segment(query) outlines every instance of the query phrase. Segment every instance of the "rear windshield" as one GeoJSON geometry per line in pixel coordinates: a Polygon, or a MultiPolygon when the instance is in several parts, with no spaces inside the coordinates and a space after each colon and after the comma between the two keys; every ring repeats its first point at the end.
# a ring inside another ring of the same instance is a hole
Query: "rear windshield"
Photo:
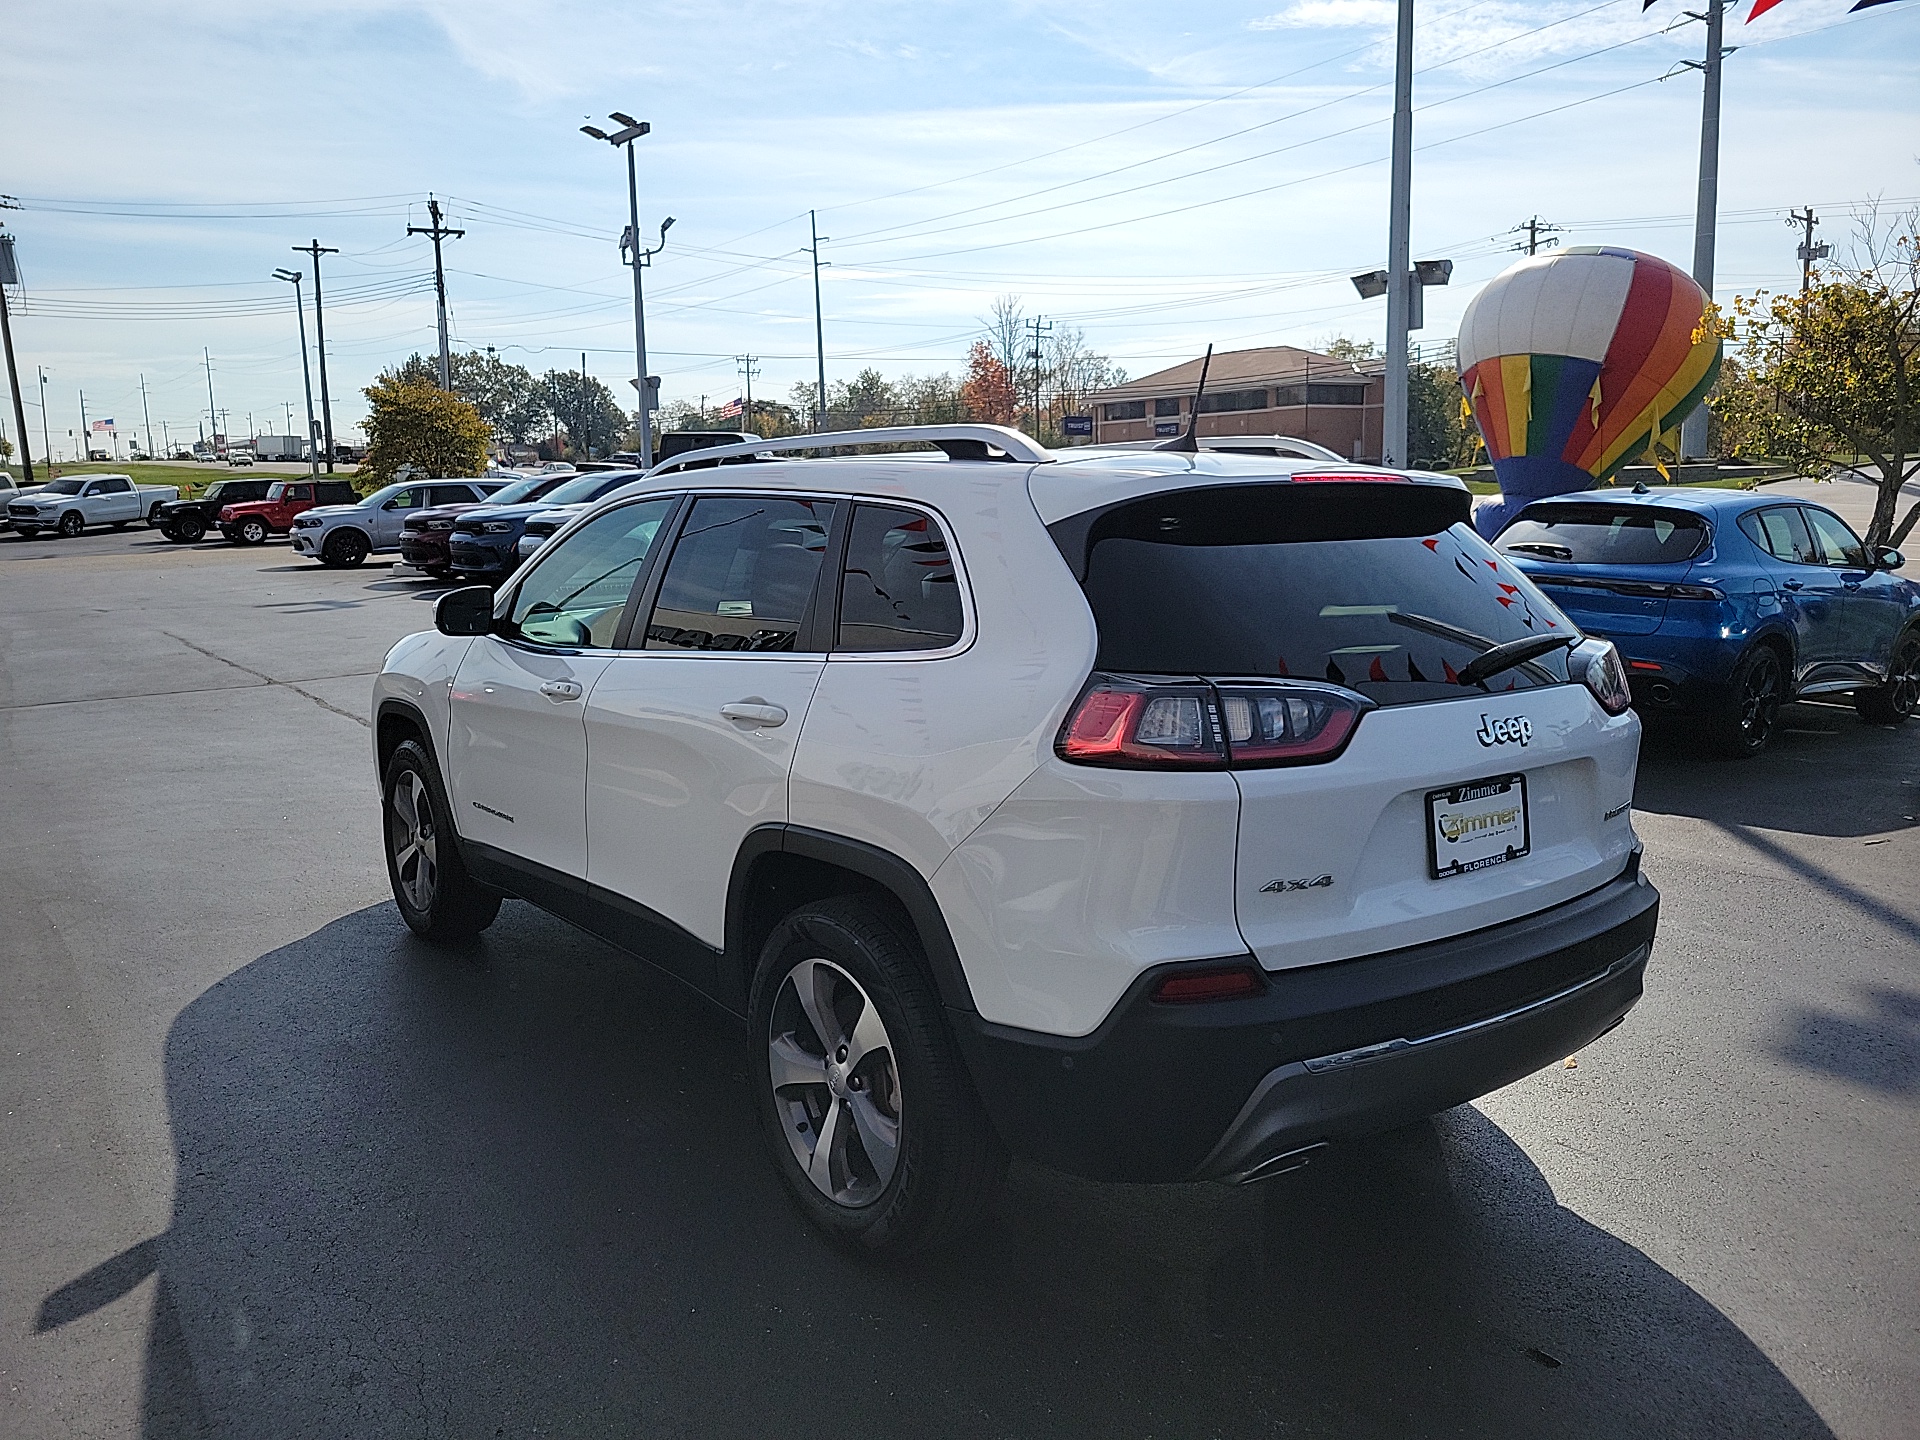
{"type": "Polygon", "coordinates": [[[1703,547],[1707,533],[1704,520],[1691,512],[1640,505],[1581,504],[1530,507],[1496,539],[1497,550],[1566,563],[1640,565],[1689,561],[1703,547]]]}
{"type": "MultiPolygon", "coordinates": [[[[1285,677],[1333,681],[1389,706],[1461,697],[1457,672],[1495,644],[1535,635],[1579,634],[1559,610],[1472,531],[1458,492],[1388,494],[1384,486],[1318,484],[1202,489],[1129,502],[1091,520],[1077,516],[1051,528],[1070,564],[1079,572],[1099,629],[1098,669],[1136,674],[1285,677]]],[[[1490,690],[1524,689],[1568,680],[1565,651],[1500,672],[1484,683],[1490,690]]]]}

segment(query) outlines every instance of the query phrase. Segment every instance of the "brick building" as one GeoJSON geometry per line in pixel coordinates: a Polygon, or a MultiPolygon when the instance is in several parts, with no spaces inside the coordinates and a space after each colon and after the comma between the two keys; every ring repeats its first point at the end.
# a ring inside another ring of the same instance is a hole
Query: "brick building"
{"type": "MultiPolygon", "coordinates": [[[[1198,429],[1200,435],[1280,434],[1308,440],[1356,460],[1377,463],[1381,453],[1383,381],[1377,360],[1368,365],[1369,374],[1346,361],[1289,345],[1218,353],[1212,358],[1198,429]]],[[[1096,443],[1150,440],[1183,433],[1203,362],[1197,358],[1089,396],[1096,443]]]]}

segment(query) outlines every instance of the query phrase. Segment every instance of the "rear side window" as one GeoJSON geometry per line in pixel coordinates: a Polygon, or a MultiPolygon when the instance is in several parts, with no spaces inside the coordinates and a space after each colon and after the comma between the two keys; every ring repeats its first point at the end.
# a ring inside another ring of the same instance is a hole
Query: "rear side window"
{"type": "Polygon", "coordinates": [[[1739,525],[1752,541],[1773,557],[1790,563],[1812,565],[1821,563],[1801,510],[1796,506],[1778,506],[1740,516],[1739,525]]]}
{"type": "Polygon", "coordinates": [[[822,564],[834,508],[833,502],[782,497],[706,496],[695,501],[673,549],[644,638],[648,650],[787,652],[797,649],[798,635],[822,564]]]}
{"type": "Polygon", "coordinates": [[[308,484],[293,484],[286,487],[283,493],[283,498],[290,500],[307,500],[313,498],[312,486],[308,484]]]}
{"type": "Polygon", "coordinates": [[[1687,511],[1640,505],[1532,505],[1497,538],[1496,549],[1565,563],[1636,565],[1661,564],[1691,560],[1705,545],[1708,530],[1702,518],[1687,511]]]}
{"type": "MultiPolygon", "coordinates": [[[[1472,531],[1464,496],[1438,487],[1302,484],[1179,491],[1116,507],[1088,525],[1079,516],[1051,528],[1077,570],[1077,533],[1085,535],[1084,588],[1099,629],[1098,670],[1137,674],[1332,680],[1387,706],[1461,697],[1457,672],[1495,644],[1530,636],[1579,633],[1552,603],[1472,531]]],[[[1492,690],[1524,689],[1568,680],[1564,649],[1493,676],[1492,690]]]]}
{"type": "MultiPolygon", "coordinates": [[[[320,482],[318,499],[323,503],[334,504],[353,503],[358,497],[350,482],[320,482]]],[[[302,490],[306,487],[295,487],[302,490]]],[[[306,498],[302,495],[296,498],[306,498]]]]}
{"type": "Polygon", "coordinates": [[[962,628],[961,602],[952,557],[937,521],[922,512],[886,506],[859,505],[854,512],[842,578],[837,650],[859,652],[937,650],[958,643],[962,628]]]}

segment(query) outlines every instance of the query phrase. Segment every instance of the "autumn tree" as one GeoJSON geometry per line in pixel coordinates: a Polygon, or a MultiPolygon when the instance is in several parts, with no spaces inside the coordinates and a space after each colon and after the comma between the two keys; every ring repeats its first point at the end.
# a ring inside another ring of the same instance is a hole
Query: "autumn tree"
{"type": "Polygon", "coordinates": [[[1017,400],[1012,373],[988,340],[977,340],[970,348],[965,375],[959,389],[959,399],[971,419],[987,423],[1011,425],[1016,419],[1017,400]]]}
{"type": "Polygon", "coordinates": [[[366,456],[359,467],[355,482],[376,487],[393,482],[403,466],[417,467],[431,477],[477,476],[485,468],[491,431],[474,406],[439,388],[437,384],[386,375],[363,390],[371,409],[363,427],[369,442],[366,456]]]}
{"type": "Polygon", "coordinates": [[[1730,313],[1710,320],[1741,338],[1709,404],[1731,453],[1776,457],[1817,478],[1832,474],[1838,458],[1863,457],[1879,491],[1865,539],[1869,548],[1901,544],[1920,521],[1920,499],[1900,514],[1900,490],[1920,458],[1920,212],[1909,212],[1897,226],[1884,230],[1871,215],[1862,223],[1851,260],[1826,267],[1804,295],[1773,296],[1764,291],[1734,300],[1730,313]]]}

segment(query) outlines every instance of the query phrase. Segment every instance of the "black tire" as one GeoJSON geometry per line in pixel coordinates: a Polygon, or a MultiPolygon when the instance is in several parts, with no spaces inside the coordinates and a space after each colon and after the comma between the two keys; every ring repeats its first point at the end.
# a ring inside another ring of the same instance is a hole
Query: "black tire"
{"type": "Polygon", "coordinates": [[[1786,670],[1778,651],[1770,645],[1758,645],[1739,661],[1728,683],[1726,697],[1707,717],[1706,737],[1711,747],[1723,757],[1741,759],[1759,755],[1768,747],[1778,726],[1780,708],[1787,698],[1786,670]]]}
{"type": "Polygon", "coordinates": [[[83,533],[85,526],[84,518],[78,511],[70,511],[61,516],[56,528],[56,533],[63,538],[75,538],[83,533]]]}
{"type": "Polygon", "coordinates": [[[1920,710],[1920,627],[1910,628],[1897,638],[1890,657],[1888,680],[1883,685],[1853,693],[1856,711],[1865,723],[1896,727],[1920,710]]]}
{"type": "Polygon", "coordinates": [[[175,539],[182,543],[193,543],[202,539],[207,532],[208,526],[204,520],[196,516],[187,515],[173,521],[168,531],[169,538],[175,539]]]}
{"type": "Polygon", "coordinates": [[[862,897],[841,897],[811,904],[786,917],[763,946],[750,997],[749,1064],[762,1125],[776,1166],[799,1208],[826,1234],[854,1251],[896,1258],[948,1245],[961,1238],[984,1217],[1006,1167],[1006,1154],[971,1084],[916,939],[888,908],[862,897]],[[885,1047],[873,1046],[829,1081],[835,1058],[848,1063],[849,1050],[822,1036],[808,1016],[817,1012],[851,1038],[861,1031],[871,1003],[885,1047]],[[782,1059],[782,1074],[812,1074],[806,1066],[818,1061],[822,1080],[774,1085],[775,1050],[801,1060],[799,1068],[782,1059]],[[797,987],[801,981],[825,985],[831,997],[807,1010],[797,987]],[[871,1142],[877,1116],[882,1134],[890,1128],[894,1150],[871,1142]],[[801,1158],[825,1146],[830,1151],[823,1165],[801,1158]],[[844,1199],[822,1187],[845,1180],[844,1199]]]}
{"type": "Polygon", "coordinates": [[[371,551],[371,543],[363,533],[353,529],[343,528],[330,535],[322,547],[320,558],[323,564],[331,568],[351,568],[361,565],[371,551]]]}
{"type": "Polygon", "coordinates": [[[237,523],[229,534],[239,543],[247,545],[259,545],[265,543],[270,532],[265,522],[257,517],[248,517],[237,523]]]}
{"type": "Polygon", "coordinates": [[[411,739],[400,744],[390,756],[383,777],[383,848],[395,901],[408,926],[421,938],[437,944],[468,943],[495,921],[502,897],[499,893],[474,881],[466,870],[450,818],[450,809],[436,768],[422,745],[411,739]]]}

